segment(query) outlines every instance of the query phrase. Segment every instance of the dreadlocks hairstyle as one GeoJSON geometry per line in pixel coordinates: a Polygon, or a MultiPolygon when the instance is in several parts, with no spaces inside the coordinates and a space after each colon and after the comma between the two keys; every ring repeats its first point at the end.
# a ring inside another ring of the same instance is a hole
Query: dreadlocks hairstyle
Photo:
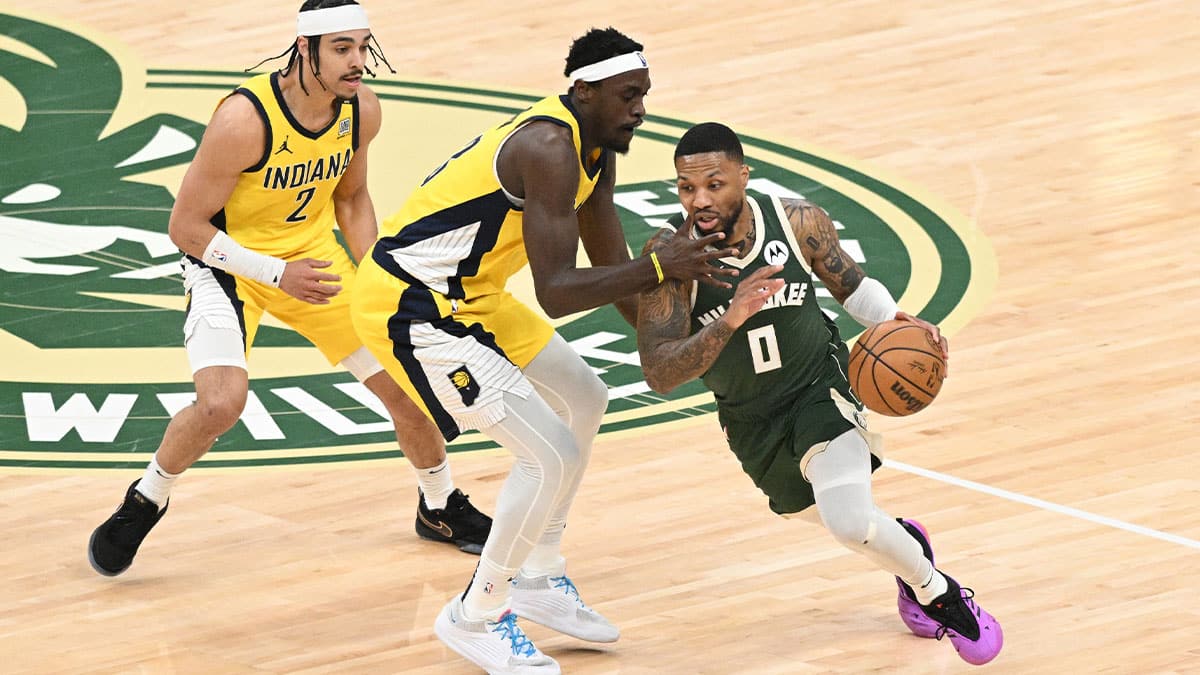
{"type": "Polygon", "coordinates": [[[614,28],[610,27],[605,29],[593,28],[572,43],[566,61],[564,75],[568,76],[579,68],[593,64],[612,57],[637,51],[643,51],[643,45],[631,39],[614,28]]]}
{"type": "MultiPolygon", "coordinates": [[[[265,59],[244,72],[249,72],[268,62],[287,57],[287,63],[280,71],[283,76],[289,75],[293,67],[298,66],[302,59],[297,41],[295,39],[288,49],[276,56],[265,59]]],[[[308,52],[307,57],[311,71],[318,83],[325,89],[319,78],[320,72],[319,54],[321,35],[307,36],[308,52]]],[[[300,8],[300,12],[360,4],[355,0],[305,0],[300,8]]],[[[376,67],[381,63],[393,74],[397,73],[387,60],[375,36],[371,34],[368,50],[376,67]]],[[[309,94],[302,70],[299,78],[302,91],[309,94]]],[[[376,73],[371,68],[364,65],[364,71],[372,77],[376,77],[376,73]]]]}
{"type": "Polygon", "coordinates": [[[680,138],[674,152],[674,158],[702,153],[719,152],[723,153],[729,158],[740,163],[744,163],[744,155],[742,145],[736,134],[728,127],[722,124],[714,122],[707,122],[693,126],[680,138]]]}

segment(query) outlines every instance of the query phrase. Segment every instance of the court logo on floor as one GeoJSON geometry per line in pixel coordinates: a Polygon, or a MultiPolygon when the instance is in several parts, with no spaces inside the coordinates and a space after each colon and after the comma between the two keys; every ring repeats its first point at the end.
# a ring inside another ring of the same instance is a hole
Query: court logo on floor
{"type": "MultiPolygon", "coordinates": [[[[215,103],[248,76],[238,70],[149,70],[124,47],[88,29],[49,19],[0,14],[0,146],[0,355],[0,468],[131,468],[145,466],[171,416],[195,399],[182,343],[183,300],[177,250],[166,234],[173,197],[215,103]]],[[[951,334],[979,310],[994,284],[995,264],[988,242],[957,213],[883,180],[862,166],[775,139],[743,133],[752,192],[806,198],[826,208],[839,227],[844,248],[899,298],[901,306],[941,325],[951,334]]],[[[347,373],[331,369],[305,339],[270,319],[261,327],[251,354],[251,392],[242,419],[197,466],[254,466],[391,459],[400,456],[384,407],[347,373]]],[[[372,147],[374,156],[394,159],[372,162],[370,181],[380,215],[396,210],[406,193],[477,132],[529,106],[541,96],[419,81],[369,80],[383,104],[384,130],[372,147]]],[[[711,396],[695,381],[666,396],[653,393],[643,380],[633,331],[611,306],[555,321],[559,331],[602,377],[611,393],[602,433],[618,434],[705,415],[714,410],[711,396]]],[[[671,153],[675,142],[693,121],[652,114],[622,159],[615,201],[634,253],[678,208],[671,153]]],[[[860,330],[822,288],[817,297],[848,337],[860,330]]],[[[451,451],[494,447],[484,436],[469,432],[452,444],[451,451]]],[[[515,294],[536,308],[531,282],[526,272],[514,279],[515,294]]],[[[467,397],[474,383],[469,377],[452,380],[467,397]]]]}

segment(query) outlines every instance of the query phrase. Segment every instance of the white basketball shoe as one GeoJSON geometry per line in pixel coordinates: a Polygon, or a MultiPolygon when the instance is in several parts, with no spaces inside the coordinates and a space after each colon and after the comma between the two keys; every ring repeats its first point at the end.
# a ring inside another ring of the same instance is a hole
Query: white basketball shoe
{"type": "Polygon", "coordinates": [[[435,632],[441,641],[466,659],[493,675],[559,675],[561,670],[557,662],[537,649],[517,624],[517,615],[510,611],[505,613],[498,621],[470,620],[464,616],[461,598],[457,596],[445,606],[435,622],[435,632]]]}
{"type": "Polygon", "coordinates": [[[513,587],[511,602],[512,609],[519,616],[567,635],[583,640],[600,643],[617,642],[620,630],[600,614],[582,601],[574,584],[565,574],[529,577],[519,571],[512,583],[513,587]]]}

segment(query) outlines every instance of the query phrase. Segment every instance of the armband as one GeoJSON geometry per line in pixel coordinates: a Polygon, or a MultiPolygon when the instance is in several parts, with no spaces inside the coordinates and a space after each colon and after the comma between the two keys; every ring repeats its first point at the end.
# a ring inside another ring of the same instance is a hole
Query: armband
{"type": "Polygon", "coordinates": [[[287,264],[284,260],[252,251],[242,246],[222,231],[218,231],[208,245],[203,254],[202,261],[209,266],[274,287],[278,287],[287,264]]]}
{"type": "Polygon", "coordinates": [[[894,319],[898,311],[897,304],[886,287],[879,282],[869,277],[865,277],[855,291],[842,303],[848,314],[858,322],[868,328],[882,322],[894,319]]]}
{"type": "Polygon", "coordinates": [[[657,255],[657,251],[652,251],[649,256],[653,264],[657,276],[657,280],[660,285],[665,279],[664,273],[657,255]]]}

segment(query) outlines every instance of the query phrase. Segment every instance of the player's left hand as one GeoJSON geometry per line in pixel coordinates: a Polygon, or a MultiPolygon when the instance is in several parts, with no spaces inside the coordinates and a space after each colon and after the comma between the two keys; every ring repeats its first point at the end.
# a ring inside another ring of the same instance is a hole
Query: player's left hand
{"type": "Polygon", "coordinates": [[[931,323],[902,311],[898,311],[895,317],[898,320],[909,321],[920,326],[930,333],[934,340],[939,344],[942,354],[943,360],[946,364],[945,376],[948,376],[948,358],[949,356],[947,339],[940,333],[940,329],[935,325],[931,323]]]}

